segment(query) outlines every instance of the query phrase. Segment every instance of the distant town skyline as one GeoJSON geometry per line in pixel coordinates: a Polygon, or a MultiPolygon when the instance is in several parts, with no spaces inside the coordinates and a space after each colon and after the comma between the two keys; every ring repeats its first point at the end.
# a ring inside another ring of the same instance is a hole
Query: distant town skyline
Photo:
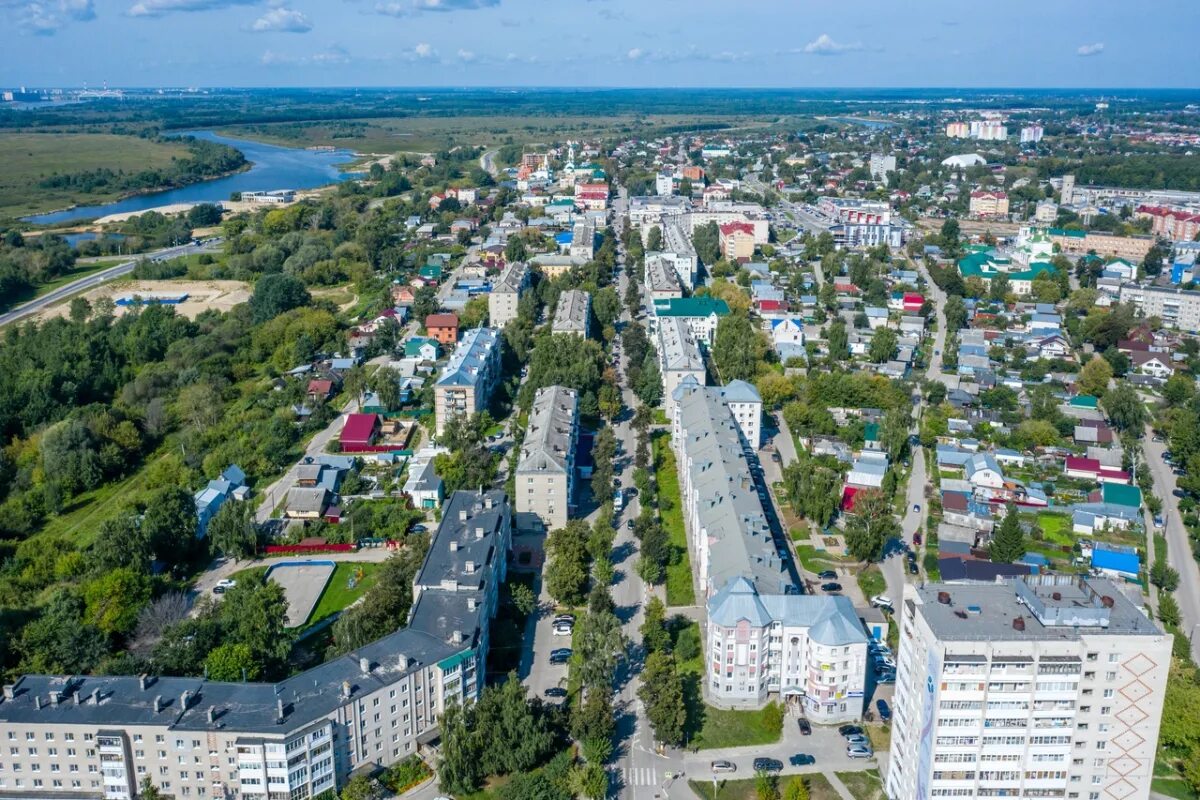
{"type": "Polygon", "coordinates": [[[799,0],[754,0],[753,5],[701,0],[295,0],[0,0],[0,22],[6,30],[0,82],[30,86],[385,86],[860,87],[1183,88],[1196,86],[1200,57],[1192,37],[1200,27],[1200,5],[1191,0],[1162,0],[1152,14],[1132,13],[1129,4],[1013,0],[1002,5],[974,6],[955,0],[920,0],[912,4],[867,0],[848,6],[799,0]]]}

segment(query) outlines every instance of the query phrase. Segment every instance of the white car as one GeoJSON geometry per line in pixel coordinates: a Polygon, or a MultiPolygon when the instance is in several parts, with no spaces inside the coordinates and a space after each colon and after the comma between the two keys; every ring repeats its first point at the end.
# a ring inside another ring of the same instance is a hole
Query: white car
{"type": "Polygon", "coordinates": [[[873,607],[885,606],[891,608],[893,604],[890,598],[885,595],[877,595],[871,598],[870,603],[873,607]]]}
{"type": "Polygon", "coordinates": [[[553,635],[558,636],[571,636],[573,631],[573,626],[570,624],[556,624],[553,628],[553,635]]]}
{"type": "Polygon", "coordinates": [[[237,585],[237,581],[232,579],[222,579],[217,582],[216,586],[226,589],[232,588],[237,585]]]}

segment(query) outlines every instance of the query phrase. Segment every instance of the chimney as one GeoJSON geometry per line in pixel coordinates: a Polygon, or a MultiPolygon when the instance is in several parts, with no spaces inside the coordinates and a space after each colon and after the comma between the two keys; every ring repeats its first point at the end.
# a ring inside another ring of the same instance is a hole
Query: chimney
{"type": "Polygon", "coordinates": [[[51,691],[49,695],[50,703],[54,706],[58,706],[61,698],[61,693],[57,691],[51,691]]]}
{"type": "Polygon", "coordinates": [[[156,695],[154,699],[153,705],[154,713],[158,713],[162,710],[163,704],[161,695],[156,695]]]}
{"type": "Polygon", "coordinates": [[[342,697],[345,699],[350,699],[352,692],[351,685],[349,681],[342,681],[342,697]]]}
{"type": "Polygon", "coordinates": [[[490,495],[485,497],[484,505],[486,509],[493,509],[493,500],[490,495]]]}
{"type": "Polygon", "coordinates": [[[1061,593],[1056,591],[1057,592],[1053,592],[1051,596],[1053,601],[1058,602],[1062,600],[1062,596],[1061,593]]]}
{"type": "Polygon", "coordinates": [[[1012,626],[1014,630],[1019,631],[1025,631],[1025,621],[1023,617],[1019,616],[1013,618],[1012,622],[1012,626]]]}
{"type": "Polygon", "coordinates": [[[950,605],[951,599],[949,592],[939,591],[937,597],[937,601],[941,604],[950,605]]]}
{"type": "Polygon", "coordinates": [[[35,695],[34,700],[36,709],[40,710],[42,707],[42,699],[40,695],[35,695]]]}
{"type": "Polygon", "coordinates": [[[94,706],[100,704],[100,690],[97,688],[92,691],[90,698],[94,706]]]}
{"type": "Polygon", "coordinates": [[[475,532],[475,538],[480,541],[484,536],[485,531],[483,527],[476,527],[475,532]]]}
{"type": "Polygon", "coordinates": [[[460,630],[454,630],[451,637],[451,641],[455,644],[461,644],[464,640],[464,633],[460,630]]]}
{"type": "Polygon", "coordinates": [[[467,574],[471,574],[475,573],[476,565],[474,561],[468,560],[465,564],[465,570],[467,574]]]}
{"type": "Polygon", "coordinates": [[[468,607],[470,611],[475,611],[478,605],[476,598],[468,598],[468,607]]]}
{"type": "Polygon", "coordinates": [[[397,665],[400,670],[407,670],[409,664],[409,660],[406,654],[401,653],[397,655],[397,665]]]}
{"type": "Polygon", "coordinates": [[[139,675],[139,686],[141,691],[146,691],[148,685],[147,680],[148,676],[144,673],[139,675]]]}
{"type": "Polygon", "coordinates": [[[450,552],[455,552],[459,549],[459,545],[457,541],[452,540],[449,544],[449,548],[450,552]]]}
{"type": "Polygon", "coordinates": [[[77,689],[73,694],[73,701],[76,706],[80,705],[81,701],[81,694],[77,689]]]}
{"type": "Polygon", "coordinates": [[[214,724],[216,717],[216,709],[214,705],[210,705],[207,710],[207,720],[209,724],[214,724]]]}
{"type": "Polygon", "coordinates": [[[1110,609],[1114,607],[1115,601],[1113,597],[1108,595],[1101,596],[1101,601],[1104,607],[1110,609]]]}
{"type": "Polygon", "coordinates": [[[284,704],[281,697],[277,699],[277,720],[281,722],[283,721],[285,715],[284,712],[284,704]]]}
{"type": "Polygon", "coordinates": [[[460,509],[459,514],[459,522],[465,522],[468,518],[468,513],[466,509],[460,509]]]}
{"type": "Polygon", "coordinates": [[[15,696],[15,688],[12,684],[7,684],[3,686],[3,698],[6,700],[13,700],[15,696]]]}
{"type": "Polygon", "coordinates": [[[369,659],[365,657],[360,657],[359,662],[360,672],[365,675],[369,675],[371,671],[371,667],[369,659]]]}
{"type": "Polygon", "coordinates": [[[190,691],[185,690],[181,695],[180,701],[181,705],[181,710],[186,712],[191,696],[190,691]]]}

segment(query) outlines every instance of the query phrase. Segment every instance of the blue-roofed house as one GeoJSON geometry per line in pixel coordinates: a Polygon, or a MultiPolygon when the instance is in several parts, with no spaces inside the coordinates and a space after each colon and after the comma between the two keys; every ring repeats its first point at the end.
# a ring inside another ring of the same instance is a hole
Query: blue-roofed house
{"type": "Polygon", "coordinates": [[[1000,489],[1004,484],[1004,475],[999,465],[990,453],[975,453],[964,464],[964,476],[973,486],[1000,489]]]}
{"type": "Polygon", "coordinates": [[[948,444],[939,444],[936,448],[936,453],[937,463],[939,467],[961,468],[965,466],[966,462],[972,458],[973,453],[948,444]]]}
{"type": "Polygon", "coordinates": [[[207,526],[224,502],[231,497],[236,500],[246,500],[249,495],[249,488],[246,484],[246,475],[237,465],[231,465],[222,472],[220,477],[209,482],[206,487],[194,495],[197,517],[197,538],[203,538],[206,534],[207,526]]]}
{"type": "Polygon", "coordinates": [[[1097,531],[1110,530],[1126,530],[1138,521],[1140,510],[1131,506],[1100,502],[1090,502],[1074,505],[1072,515],[1072,527],[1074,532],[1087,535],[1094,535],[1097,531]]]}
{"type": "Polygon", "coordinates": [[[1133,580],[1137,579],[1140,569],[1140,560],[1136,548],[1127,546],[1098,542],[1092,547],[1091,562],[1091,568],[1111,577],[1116,577],[1133,580]]]}

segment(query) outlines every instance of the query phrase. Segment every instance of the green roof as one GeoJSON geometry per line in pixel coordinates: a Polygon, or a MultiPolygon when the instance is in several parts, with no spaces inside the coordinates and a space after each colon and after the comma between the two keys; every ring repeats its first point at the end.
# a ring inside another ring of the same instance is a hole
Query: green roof
{"type": "Polygon", "coordinates": [[[1098,398],[1090,395],[1077,395],[1070,400],[1070,405],[1075,407],[1095,409],[1098,408],[1098,398]]]}
{"type": "Polygon", "coordinates": [[[866,442],[878,441],[879,437],[878,433],[879,431],[879,427],[877,423],[869,423],[864,426],[864,438],[866,442]]]}
{"type": "Polygon", "coordinates": [[[1048,228],[1048,233],[1053,236],[1061,236],[1077,238],[1086,238],[1087,232],[1082,230],[1070,230],[1059,228],[1048,228]]]}
{"type": "Polygon", "coordinates": [[[1109,503],[1136,508],[1140,508],[1142,504],[1142,493],[1139,487],[1109,482],[1101,483],[1102,491],[1102,502],[1109,503]]]}
{"type": "Polygon", "coordinates": [[[996,255],[994,251],[976,251],[957,262],[962,278],[977,277],[987,280],[1002,275],[1011,280],[1032,280],[1042,273],[1056,273],[1056,268],[1048,262],[1032,262],[1027,270],[1007,271],[995,268],[995,265],[1008,265],[1012,263],[1009,258],[996,255]]]}
{"type": "Polygon", "coordinates": [[[700,297],[676,298],[655,301],[655,311],[657,316],[670,317],[705,317],[715,314],[719,316],[727,316],[730,312],[729,306],[724,300],[707,296],[700,297]]]}
{"type": "Polygon", "coordinates": [[[420,351],[425,344],[430,343],[434,344],[435,352],[439,350],[437,341],[431,338],[427,337],[414,336],[405,342],[405,355],[408,357],[415,357],[420,355],[420,351]]]}
{"type": "Polygon", "coordinates": [[[438,667],[444,670],[452,670],[456,668],[460,665],[474,656],[474,650],[467,650],[451,656],[438,662],[438,667]]]}
{"type": "Polygon", "coordinates": [[[442,277],[443,271],[442,266],[431,264],[427,264],[419,269],[419,274],[421,277],[439,279],[442,277]]]}

